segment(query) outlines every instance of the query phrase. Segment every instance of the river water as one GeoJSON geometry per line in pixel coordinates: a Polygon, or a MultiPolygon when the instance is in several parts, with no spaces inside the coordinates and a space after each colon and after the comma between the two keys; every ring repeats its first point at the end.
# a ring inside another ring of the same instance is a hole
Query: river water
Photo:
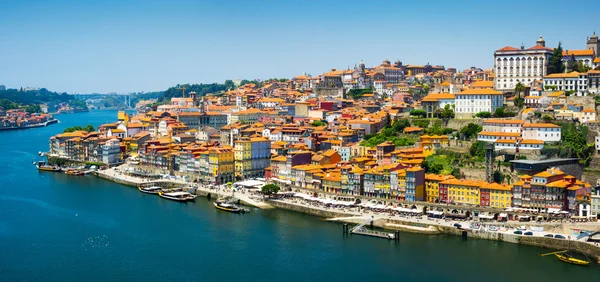
{"type": "Polygon", "coordinates": [[[195,280],[200,281],[273,281],[373,280],[378,281],[571,281],[600,279],[600,266],[583,267],[563,264],[553,257],[539,257],[545,249],[485,240],[467,240],[447,235],[433,236],[401,233],[401,242],[357,236],[343,236],[341,225],[325,222],[321,219],[288,211],[252,209],[250,214],[238,215],[216,210],[207,199],[198,198],[195,203],[179,203],[140,193],[135,189],[90,176],[80,177],[48,172],[38,172],[31,163],[39,159],[37,152],[47,150],[49,137],[69,126],[92,124],[96,126],[116,120],[116,111],[95,111],[87,113],[57,115],[61,123],[42,128],[0,132],[0,145],[3,150],[0,154],[0,281],[38,280],[51,281],[195,280]]]}

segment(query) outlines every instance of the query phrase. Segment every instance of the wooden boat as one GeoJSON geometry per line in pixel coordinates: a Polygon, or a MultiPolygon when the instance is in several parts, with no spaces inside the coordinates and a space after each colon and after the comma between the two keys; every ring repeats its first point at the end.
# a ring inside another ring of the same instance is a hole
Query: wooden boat
{"type": "Polygon", "coordinates": [[[78,170],[74,169],[69,169],[64,172],[68,175],[75,175],[80,176],[84,175],[84,173],[78,170]]]}
{"type": "Polygon", "coordinates": [[[60,167],[56,166],[52,166],[43,161],[41,161],[37,163],[36,166],[39,171],[43,171],[60,172],[62,169],[60,167]]]}
{"type": "Polygon", "coordinates": [[[575,258],[569,255],[565,252],[566,253],[554,253],[555,256],[560,260],[564,262],[572,264],[585,266],[589,264],[591,262],[578,259],[575,258]]]}
{"type": "Polygon", "coordinates": [[[162,191],[162,187],[158,186],[144,187],[139,186],[141,187],[138,187],[139,191],[143,192],[141,193],[153,194],[157,194],[162,191]]]}
{"type": "Polygon", "coordinates": [[[189,201],[194,200],[197,196],[190,193],[181,191],[177,192],[163,192],[161,191],[157,193],[160,197],[176,201],[189,201]]]}
{"type": "Polygon", "coordinates": [[[226,200],[217,200],[217,201],[212,204],[217,208],[217,209],[230,212],[236,213],[240,213],[249,212],[249,210],[238,206],[233,203],[233,202],[226,200]]]}

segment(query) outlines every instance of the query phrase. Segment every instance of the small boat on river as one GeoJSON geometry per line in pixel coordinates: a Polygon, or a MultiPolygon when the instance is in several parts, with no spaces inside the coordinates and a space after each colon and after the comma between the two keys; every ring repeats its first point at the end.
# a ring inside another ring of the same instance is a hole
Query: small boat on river
{"type": "Polygon", "coordinates": [[[222,200],[220,199],[216,201],[213,204],[217,209],[230,212],[237,213],[242,213],[249,212],[249,210],[238,206],[234,204],[231,200],[222,200]]]}
{"type": "Polygon", "coordinates": [[[64,172],[68,175],[72,175],[81,176],[85,174],[83,172],[76,169],[68,169],[64,172]]]}
{"type": "Polygon", "coordinates": [[[48,164],[44,161],[39,161],[36,165],[36,166],[39,171],[43,171],[60,172],[62,169],[58,166],[52,166],[48,164]]]}
{"type": "Polygon", "coordinates": [[[560,260],[564,262],[572,264],[585,266],[589,264],[591,262],[575,258],[571,256],[565,252],[566,253],[554,253],[555,256],[560,260]]]}
{"type": "Polygon", "coordinates": [[[192,194],[188,192],[179,191],[177,192],[165,192],[161,191],[157,193],[160,197],[176,201],[182,201],[182,202],[186,201],[190,201],[194,200],[197,196],[192,194]]]}
{"type": "Polygon", "coordinates": [[[143,187],[139,186],[141,187],[138,187],[139,191],[143,192],[141,193],[153,194],[157,194],[162,191],[162,187],[158,186],[143,187]]]}

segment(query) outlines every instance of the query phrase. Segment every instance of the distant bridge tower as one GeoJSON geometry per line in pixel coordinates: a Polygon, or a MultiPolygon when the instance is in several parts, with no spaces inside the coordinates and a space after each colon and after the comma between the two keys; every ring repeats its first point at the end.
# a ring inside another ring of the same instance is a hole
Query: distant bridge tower
{"type": "Polygon", "coordinates": [[[485,165],[486,181],[489,182],[493,182],[494,165],[495,157],[494,151],[494,147],[493,143],[487,143],[485,146],[485,165]]]}

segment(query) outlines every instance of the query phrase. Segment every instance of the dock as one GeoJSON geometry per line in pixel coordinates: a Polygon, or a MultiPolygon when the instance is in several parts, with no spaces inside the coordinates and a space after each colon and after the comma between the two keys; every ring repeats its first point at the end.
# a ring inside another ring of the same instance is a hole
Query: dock
{"type": "Polygon", "coordinates": [[[352,228],[350,231],[351,234],[355,234],[374,237],[383,238],[393,240],[397,240],[397,232],[396,234],[379,231],[370,230],[366,228],[366,223],[362,223],[352,228]]]}

